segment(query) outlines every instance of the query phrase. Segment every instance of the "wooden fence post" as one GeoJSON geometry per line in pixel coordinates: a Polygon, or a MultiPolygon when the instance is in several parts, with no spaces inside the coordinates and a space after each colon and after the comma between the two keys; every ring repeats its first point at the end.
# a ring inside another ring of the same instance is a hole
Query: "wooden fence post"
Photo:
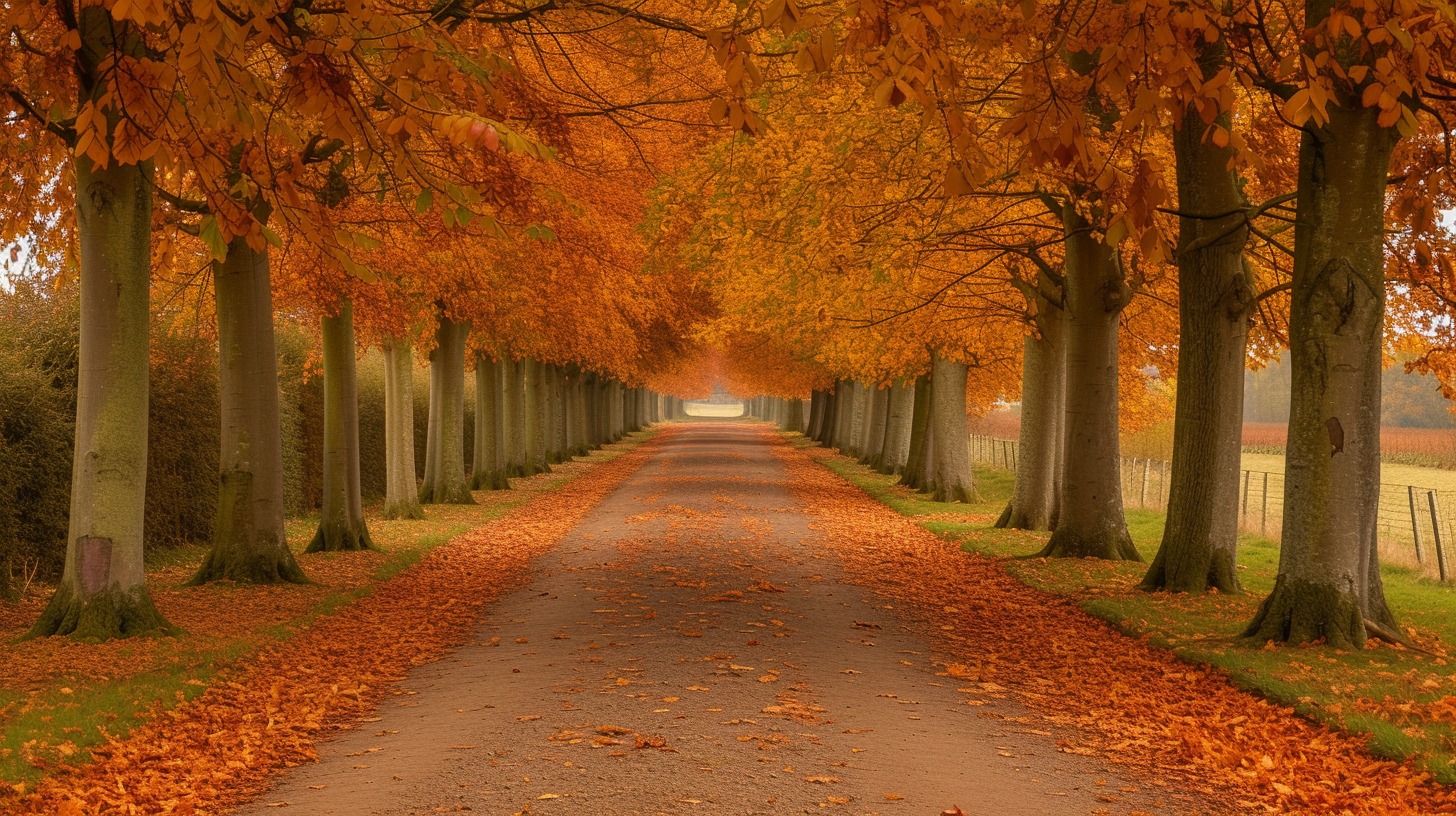
{"type": "Polygon", "coordinates": [[[1425,557],[1419,521],[1415,491],[1415,487],[1407,485],[1408,495],[1415,551],[1418,563],[1424,565],[1425,557]]]}
{"type": "Polygon", "coordinates": [[[1433,544],[1436,552],[1440,580],[1444,582],[1448,580],[1448,569],[1446,555],[1443,546],[1440,527],[1438,503],[1436,491],[1428,491],[1427,496],[1433,528],[1432,535],[1433,544]]]}
{"type": "Polygon", "coordinates": [[[1264,471],[1263,476],[1261,524],[1261,537],[1267,537],[1268,496],[1269,480],[1269,473],[1264,471]]]}
{"type": "Polygon", "coordinates": [[[1243,473],[1244,477],[1243,494],[1240,515],[1240,521],[1241,525],[1247,518],[1248,512],[1248,504],[1251,475],[1252,471],[1245,470],[1243,473]]]}

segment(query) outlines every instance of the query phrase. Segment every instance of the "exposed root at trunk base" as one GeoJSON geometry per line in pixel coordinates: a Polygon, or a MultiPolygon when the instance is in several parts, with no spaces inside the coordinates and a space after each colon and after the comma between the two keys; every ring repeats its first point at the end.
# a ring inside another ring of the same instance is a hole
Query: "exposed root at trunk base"
{"type": "Polygon", "coordinates": [[[464,481],[440,487],[427,484],[421,487],[419,498],[420,504],[451,504],[464,505],[475,504],[470,485],[464,481]]]}
{"type": "Polygon", "coordinates": [[[1212,589],[1227,594],[1242,594],[1242,588],[1238,581],[1233,553],[1202,545],[1183,545],[1197,550],[1184,552],[1175,565],[1170,555],[1174,548],[1165,538],[1148,572],[1136,588],[1143,591],[1162,591],[1200,594],[1212,589]]]}
{"type": "Polygon", "coordinates": [[[402,519],[407,520],[419,520],[425,517],[424,511],[418,501],[405,500],[386,504],[382,510],[383,519],[390,520],[402,519]]]}
{"type": "Polygon", "coordinates": [[[1143,558],[1132,542],[1124,526],[1119,531],[1106,530],[1090,535],[1068,527],[1054,531],[1045,548],[1029,557],[1062,558],[1097,558],[1106,560],[1144,562],[1143,558]]]}
{"type": "Polygon", "coordinates": [[[968,504],[981,502],[982,498],[973,486],[967,486],[963,484],[946,485],[940,482],[935,482],[929,491],[932,501],[950,503],[963,503],[968,504]]]}
{"type": "Polygon", "coordinates": [[[284,547],[277,549],[265,546],[254,552],[246,552],[238,548],[220,548],[215,546],[205,558],[197,573],[186,582],[186,586],[198,586],[212,581],[225,580],[251,584],[278,584],[282,583],[307,584],[313,583],[303,572],[294,559],[291,551],[284,547]]]}
{"type": "Polygon", "coordinates": [[[362,520],[356,526],[336,521],[324,521],[305,550],[305,553],[348,551],[378,550],[377,546],[373,543],[367,527],[362,520]]]}
{"type": "Polygon", "coordinates": [[[1260,642],[1269,641],[1294,644],[1322,642],[1333,648],[1349,650],[1361,648],[1367,639],[1367,625],[1359,598],[1334,586],[1281,576],[1277,577],[1274,589],[1261,605],[1255,617],[1243,633],[1244,637],[1260,642]]]}
{"type": "Polygon", "coordinates": [[[142,635],[178,635],[181,631],[167,622],[156,608],[145,586],[137,586],[127,592],[115,587],[87,596],[78,595],[67,583],[62,583],[35,624],[22,638],[27,639],[60,635],[83,641],[99,641],[142,635]]]}

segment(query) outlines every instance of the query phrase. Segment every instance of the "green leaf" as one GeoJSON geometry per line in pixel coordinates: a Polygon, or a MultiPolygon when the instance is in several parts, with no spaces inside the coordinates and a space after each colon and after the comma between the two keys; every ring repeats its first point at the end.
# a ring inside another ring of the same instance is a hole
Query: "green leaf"
{"type": "Polygon", "coordinates": [[[211,252],[214,260],[221,261],[226,260],[227,250],[227,242],[223,240],[220,229],[214,216],[208,215],[202,219],[199,232],[199,237],[207,246],[211,252]]]}
{"type": "Polygon", "coordinates": [[[433,195],[432,191],[428,189],[423,189],[417,198],[415,204],[415,210],[417,214],[423,214],[433,205],[433,195]]]}
{"type": "Polygon", "coordinates": [[[552,242],[556,240],[557,236],[551,228],[545,225],[534,225],[526,227],[525,233],[528,237],[534,240],[545,242],[552,242]]]}
{"type": "Polygon", "coordinates": [[[278,248],[282,248],[282,242],[278,234],[266,226],[262,226],[261,229],[262,234],[268,244],[278,248]]]}

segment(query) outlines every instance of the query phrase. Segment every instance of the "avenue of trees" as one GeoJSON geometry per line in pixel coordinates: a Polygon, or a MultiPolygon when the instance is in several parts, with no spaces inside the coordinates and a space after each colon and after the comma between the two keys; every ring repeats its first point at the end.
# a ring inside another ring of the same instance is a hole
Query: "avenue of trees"
{"type": "Polygon", "coordinates": [[[189,302],[218,353],[220,477],[211,552],[195,580],[304,581],[284,536],[276,324],[309,325],[323,370],[321,522],[309,550],[371,547],[361,505],[356,358],[377,346],[386,358],[386,514],[412,518],[429,502],[463,502],[660,417],[720,379],[761,415],[856,457],[943,501],[974,499],[965,417],[1007,397],[1022,401],[1021,462],[1000,526],[1050,532],[1043,556],[1139,559],[1122,516],[1118,432],[1161,418],[1146,370],[1177,382],[1167,533],[1142,585],[1148,590],[1237,592],[1235,513],[1245,366],[1288,350],[1291,384],[1285,514],[1278,584],[1247,631],[1252,638],[1343,646],[1404,637],[1381,587],[1376,543],[1381,371],[1395,353],[1456,388],[1450,329],[1456,291],[1449,244],[1456,15],[1450,0],[1019,2],[674,2],[242,4],[67,0],[9,4],[0,73],[0,199],[7,241],[23,241],[49,278],[73,282],[80,294],[73,468],[62,582],[33,633],[106,637],[167,628],[148,598],[142,573],[151,331],[156,311],[189,302]],[[414,472],[415,357],[429,357],[424,469],[414,472]],[[475,370],[475,437],[464,438],[467,369],[475,370]]]}

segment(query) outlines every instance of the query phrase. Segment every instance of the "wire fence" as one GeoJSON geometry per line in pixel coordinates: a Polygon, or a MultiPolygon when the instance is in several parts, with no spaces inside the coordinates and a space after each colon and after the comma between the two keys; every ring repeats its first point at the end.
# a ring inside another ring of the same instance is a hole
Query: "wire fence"
{"type": "MultiPolygon", "coordinates": [[[[1427,573],[1444,581],[1456,578],[1456,562],[1453,558],[1452,538],[1456,535],[1456,495],[1431,487],[1405,484],[1381,483],[1377,522],[1377,534],[1382,562],[1396,564],[1427,573]]],[[[1284,473],[1243,469],[1240,473],[1239,530],[1278,541],[1283,523],[1284,473]]],[[[1126,507],[1166,511],[1171,465],[1166,460],[1123,458],[1121,464],[1123,500],[1126,507]]],[[[1018,441],[979,435],[971,435],[972,461],[1015,472],[1017,463],[1018,441]]]]}

